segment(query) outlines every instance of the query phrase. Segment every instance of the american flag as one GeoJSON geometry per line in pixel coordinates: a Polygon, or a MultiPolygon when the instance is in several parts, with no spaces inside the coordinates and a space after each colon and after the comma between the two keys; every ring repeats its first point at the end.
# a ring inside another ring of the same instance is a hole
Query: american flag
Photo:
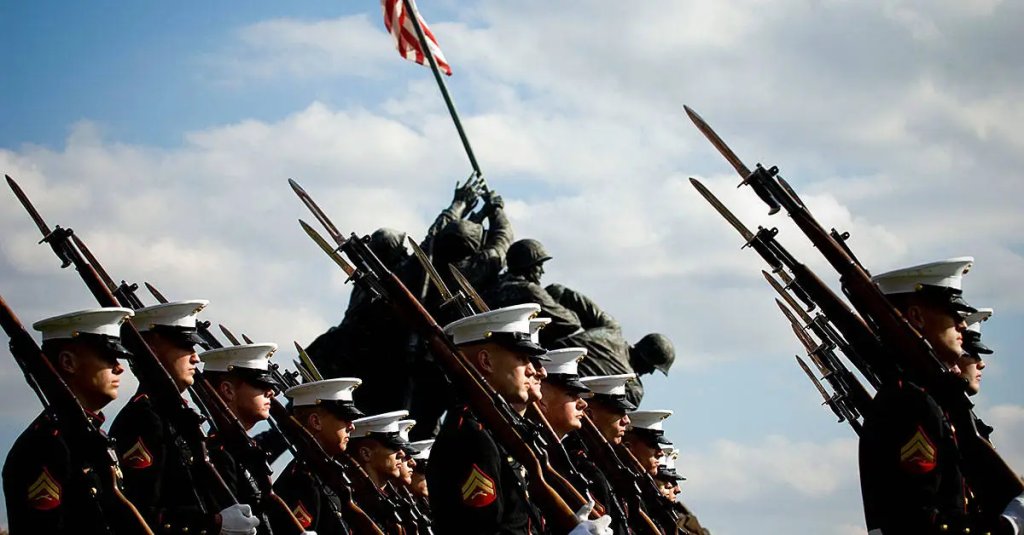
{"type": "MultiPolygon", "coordinates": [[[[395,40],[397,49],[404,58],[425,66],[427,61],[419,41],[412,21],[408,16],[403,0],[382,0],[385,27],[395,40]]],[[[414,0],[408,0],[416,18],[428,42],[428,47],[441,71],[450,76],[452,72],[451,68],[445,59],[435,37],[418,12],[414,0]]]]}

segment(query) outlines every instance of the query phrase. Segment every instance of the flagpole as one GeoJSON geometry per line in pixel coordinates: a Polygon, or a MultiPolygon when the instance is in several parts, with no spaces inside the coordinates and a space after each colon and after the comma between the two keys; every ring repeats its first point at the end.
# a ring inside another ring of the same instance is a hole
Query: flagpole
{"type": "MultiPolygon", "coordinates": [[[[411,17],[411,21],[416,33],[421,48],[430,66],[443,98],[454,123],[474,172],[482,179],[483,175],[461,122],[459,115],[452,100],[425,35],[419,23],[418,13],[411,0],[402,0],[408,13],[411,17]]],[[[483,189],[487,191],[487,183],[483,181],[483,189]]]]}

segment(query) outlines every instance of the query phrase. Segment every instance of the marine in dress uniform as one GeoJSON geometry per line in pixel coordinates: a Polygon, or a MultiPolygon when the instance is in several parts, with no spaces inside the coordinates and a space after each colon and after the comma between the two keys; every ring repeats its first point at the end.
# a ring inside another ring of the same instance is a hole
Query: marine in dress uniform
{"type": "MultiPolygon", "coordinates": [[[[619,375],[585,377],[578,381],[593,393],[587,401],[587,413],[603,437],[611,444],[621,443],[629,419],[627,413],[637,408],[626,398],[627,383],[635,378],[635,374],[617,374],[619,375]]],[[[578,469],[590,483],[590,489],[596,500],[605,507],[606,514],[612,518],[611,527],[616,535],[630,533],[627,522],[626,496],[617,496],[606,474],[587,456],[583,442],[577,433],[572,433],[565,442],[567,451],[571,453],[578,469]]]]}
{"type": "MultiPolygon", "coordinates": [[[[440,534],[455,533],[543,533],[543,522],[539,513],[527,498],[524,471],[464,404],[448,412],[431,452],[427,475],[435,531],[440,534]]],[[[510,403],[525,406],[535,370],[530,361],[531,356],[544,354],[546,350],[531,341],[529,320],[540,308],[536,305],[527,304],[489,311],[453,322],[445,327],[445,331],[496,391],[510,403]]]]}
{"type": "Polygon", "coordinates": [[[679,482],[687,479],[678,474],[675,467],[675,463],[678,456],[678,449],[674,448],[671,444],[666,444],[662,452],[654,478],[658,484],[664,496],[674,503],[680,491],[679,482]]]}
{"type": "MultiPolygon", "coordinates": [[[[90,534],[111,533],[98,505],[104,494],[112,492],[102,474],[85,474],[72,462],[71,447],[54,417],[44,412],[17,438],[8,455],[2,471],[10,534],[14,535],[31,534],[90,534]]],[[[104,308],[75,312],[39,321],[32,326],[42,332],[42,349],[98,429],[103,422],[102,407],[117,397],[119,378],[125,368],[117,361],[130,356],[119,341],[120,326],[133,311],[123,308],[104,308]]]]}
{"type": "MultiPolygon", "coordinates": [[[[269,371],[269,360],[278,347],[275,343],[245,344],[214,349],[202,353],[198,356],[203,364],[203,374],[245,430],[249,431],[259,422],[269,418],[270,401],[282,387],[269,371]]],[[[255,516],[262,520],[257,532],[263,535],[270,535],[274,526],[260,504],[262,496],[260,489],[245,465],[233,455],[223,437],[213,433],[209,438],[208,447],[210,458],[219,473],[238,501],[253,506],[255,516]]],[[[274,518],[280,523],[288,519],[274,518]]]]}
{"type": "MultiPolygon", "coordinates": [[[[871,409],[865,419],[859,446],[860,474],[867,527],[871,534],[984,533],[1007,526],[986,525],[986,520],[976,515],[961,468],[956,432],[934,396],[943,392],[930,392],[908,380],[882,385],[872,402],[871,409]]],[[[973,258],[963,257],[887,272],[876,276],[872,279],[913,327],[930,343],[936,355],[950,370],[951,386],[959,380],[961,389],[966,387],[956,374],[956,364],[962,353],[961,336],[966,327],[962,314],[976,312],[962,297],[962,277],[973,265],[973,258]]],[[[1005,513],[1019,523],[1022,503],[1019,497],[1005,513]]]]}
{"type": "MultiPolygon", "coordinates": [[[[353,403],[352,391],[362,383],[359,378],[335,378],[301,384],[286,390],[284,394],[292,401],[292,413],[315,438],[328,455],[336,455],[346,450],[350,434],[354,427],[352,422],[365,415],[353,403]]],[[[274,484],[274,490],[285,502],[307,530],[315,530],[320,535],[346,535],[352,532],[342,516],[342,501],[335,491],[325,485],[310,468],[294,458],[283,471],[274,484]]]]}
{"type": "Polygon", "coordinates": [[[630,422],[626,430],[623,441],[627,448],[648,472],[653,476],[657,471],[659,461],[662,455],[662,446],[671,443],[664,437],[663,422],[674,413],[670,410],[637,410],[629,413],[630,422]]]}
{"type": "Polygon", "coordinates": [[[435,439],[427,439],[411,442],[410,446],[418,452],[410,457],[416,462],[412,466],[411,483],[409,488],[414,497],[420,510],[429,517],[431,516],[429,504],[429,488],[427,484],[426,472],[431,452],[435,439]]]}
{"type": "MultiPolygon", "coordinates": [[[[984,356],[994,354],[993,350],[983,343],[981,339],[981,324],[989,319],[994,312],[992,308],[979,308],[977,312],[965,314],[964,318],[967,328],[963,333],[963,354],[958,363],[961,376],[968,383],[967,390],[968,394],[972,396],[980,393],[982,372],[986,366],[984,356]]],[[[975,424],[980,435],[991,442],[991,435],[994,429],[975,416],[975,424]]]]}
{"type": "MultiPolygon", "coordinates": [[[[126,494],[158,533],[228,535],[247,533],[255,535],[258,522],[248,504],[219,504],[207,488],[195,483],[190,468],[201,453],[188,444],[165,416],[159,413],[150,399],[146,384],[140,384],[139,390],[112,422],[110,434],[117,440],[117,450],[124,474],[126,494]]],[[[192,384],[199,359],[194,346],[200,342],[197,332],[197,315],[209,302],[204,300],[187,300],[156,305],[137,310],[135,325],[182,393],[192,384]]]]}

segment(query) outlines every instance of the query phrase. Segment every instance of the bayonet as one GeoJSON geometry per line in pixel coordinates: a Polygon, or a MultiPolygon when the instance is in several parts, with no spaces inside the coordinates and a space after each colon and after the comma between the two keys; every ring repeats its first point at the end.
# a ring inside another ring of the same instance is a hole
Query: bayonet
{"type": "Polygon", "coordinates": [[[244,333],[242,333],[242,337],[243,341],[247,344],[253,344],[254,342],[244,333]]]}
{"type": "Polygon", "coordinates": [[[312,377],[314,381],[324,380],[322,375],[307,353],[296,340],[294,344],[302,364],[302,368],[312,377]]]}
{"type": "Polygon", "coordinates": [[[449,301],[454,297],[433,265],[429,257],[419,246],[411,236],[408,239],[414,254],[422,266],[427,275],[438,291],[443,301],[449,301]]]}
{"type": "Polygon", "coordinates": [[[801,368],[814,385],[824,400],[823,405],[832,403],[832,398],[828,394],[821,383],[813,373],[805,362],[799,356],[795,356],[797,361],[801,368]]]}
{"type": "Polygon", "coordinates": [[[785,301],[792,309],[796,311],[799,315],[804,325],[808,325],[812,323],[812,318],[799,305],[786,290],[786,288],[772,277],[768,272],[761,270],[764,277],[772,287],[785,301]]]}
{"type": "Polygon", "coordinates": [[[753,173],[750,170],[706,122],[694,111],[687,106],[684,106],[686,113],[697,127],[734,168],[743,180],[738,186],[750,185],[755,192],[770,208],[769,215],[773,215],[779,211],[781,207],[770,191],[762,183],[766,173],[769,178],[777,172],[776,167],[766,171],[759,164],[753,173]]]}
{"type": "Polygon", "coordinates": [[[336,243],[338,247],[342,246],[346,240],[342,234],[320,208],[312,198],[297,182],[292,179],[288,179],[289,184],[300,199],[324,227],[332,238],[336,243]]]}
{"type": "Polygon", "coordinates": [[[299,218],[299,223],[308,236],[327,254],[335,261],[348,276],[351,279],[355,273],[355,269],[339,254],[338,250],[330,246],[324,238],[314,229],[299,218]]]}
{"type": "Polygon", "coordinates": [[[309,373],[309,371],[305,369],[299,361],[293,359],[293,364],[297,369],[299,374],[302,378],[302,383],[307,383],[316,381],[315,377],[309,373]]]}
{"type": "Polygon", "coordinates": [[[696,179],[691,177],[690,182],[697,190],[719,213],[724,218],[737,230],[748,244],[755,239],[755,235],[726,207],[701,183],[696,179]]]}
{"type": "Polygon", "coordinates": [[[51,230],[19,185],[9,175],[5,175],[8,184],[44,237],[38,243],[48,243],[53,250],[62,262],[61,268],[65,268],[71,265],[73,262],[71,255],[63,246],[67,237],[73,234],[72,229],[64,229],[58,225],[51,230]]]}
{"type": "Polygon", "coordinates": [[[218,326],[227,339],[230,341],[232,345],[236,346],[241,345],[238,339],[226,326],[222,324],[218,324],[218,326]]]}
{"type": "Polygon", "coordinates": [[[472,301],[480,313],[491,310],[469,281],[458,269],[454,264],[449,264],[449,268],[454,278],[462,290],[472,301]]]}
{"type": "Polygon", "coordinates": [[[692,109],[684,105],[684,110],[696,126],[733,167],[742,178],[746,179],[751,173],[749,169],[717,134],[704,119],[692,109]]]}
{"type": "Polygon", "coordinates": [[[154,286],[147,282],[144,283],[144,284],[153,297],[160,303],[166,303],[169,301],[163,295],[162,293],[157,290],[154,286]]]}

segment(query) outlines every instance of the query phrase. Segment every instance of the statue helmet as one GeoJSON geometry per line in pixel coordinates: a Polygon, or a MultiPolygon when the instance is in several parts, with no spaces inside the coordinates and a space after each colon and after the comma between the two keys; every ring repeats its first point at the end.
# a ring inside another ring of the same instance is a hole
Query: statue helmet
{"type": "Polygon", "coordinates": [[[639,340],[632,348],[635,356],[667,376],[669,371],[675,359],[675,353],[673,343],[665,336],[658,333],[650,333],[639,340]]]}
{"type": "Polygon", "coordinates": [[[483,236],[484,230],[482,225],[464,219],[460,219],[451,222],[444,226],[437,235],[434,246],[435,254],[448,260],[461,259],[478,251],[483,243],[483,236]]]}
{"type": "Polygon", "coordinates": [[[509,248],[506,255],[506,260],[509,271],[517,272],[521,272],[537,264],[542,263],[553,258],[546,251],[543,246],[539,241],[532,239],[522,239],[513,243],[509,248]]]}
{"type": "Polygon", "coordinates": [[[368,245],[375,255],[390,267],[395,267],[390,265],[391,262],[399,260],[407,254],[405,247],[406,234],[397,230],[385,227],[378,229],[371,234],[368,245]]]}

